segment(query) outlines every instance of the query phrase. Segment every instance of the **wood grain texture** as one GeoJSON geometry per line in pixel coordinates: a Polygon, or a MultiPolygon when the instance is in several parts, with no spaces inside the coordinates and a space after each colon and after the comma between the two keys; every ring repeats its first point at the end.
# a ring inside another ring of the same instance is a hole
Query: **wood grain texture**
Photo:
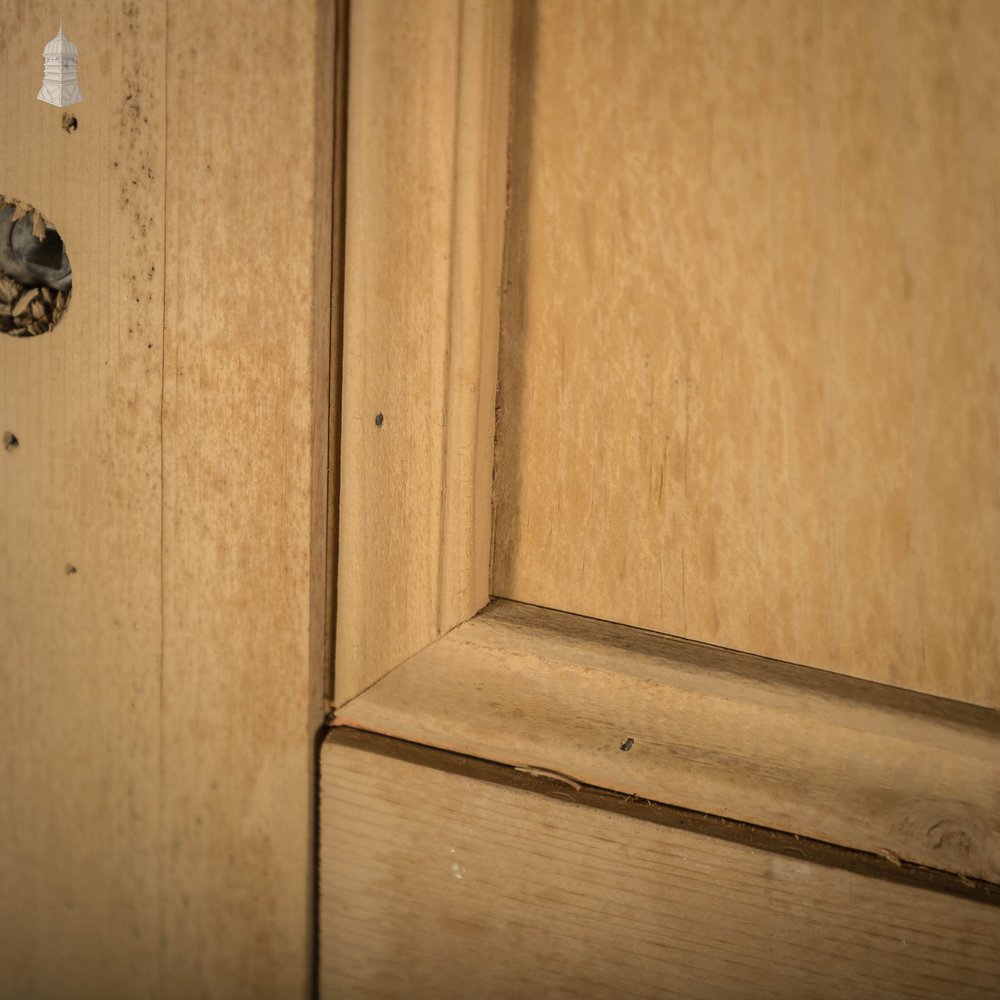
{"type": "Polygon", "coordinates": [[[995,707],[1000,704],[1000,350],[1000,6],[990,2],[683,3],[660,0],[580,3],[526,4],[518,47],[508,282],[501,346],[493,593],[995,707]]]}
{"type": "Polygon", "coordinates": [[[322,829],[321,996],[325,998],[600,997],[776,998],[993,997],[1000,968],[1000,907],[882,880],[585,805],[570,788],[561,799],[482,779],[501,769],[480,763],[440,770],[327,741],[322,760],[322,829]]]}
{"type": "Polygon", "coordinates": [[[475,0],[401,4],[383,0],[360,4],[353,10],[351,33],[338,608],[335,696],[339,703],[355,695],[407,657],[480,608],[488,601],[494,396],[505,194],[512,5],[475,0]]]}
{"type": "Polygon", "coordinates": [[[311,980],[314,736],[321,722],[329,297],[332,4],[302,0],[264,10],[241,3],[66,3],[62,9],[0,1],[0,132],[5,138],[0,190],[35,203],[63,233],[73,266],[74,292],[65,320],[53,332],[26,342],[0,336],[0,429],[17,433],[19,448],[0,452],[0,771],[0,995],[7,997],[306,997],[311,980]],[[37,102],[43,46],[58,30],[60,13],[78,50],[82,102],[76,132],[63,131],[61,110],[37,102]]]}
{"type": "Polygon", "coordinates": [[[571,780],[1000,883],[1000,713],[871,683],[529,606],[498,602],[412,658],[342,710],[335,722],[500,762],[567,775],[571,780]]]}
{"type": "Polygon", "coordinates": [[[313,885],[314,734],[322,723],[326,482],[330,333],[330,266],[332,106],[333,4],[306,0],[265,7],[172,2],[168,40],[168,144],[181,152],[168,163],[164,423],[162,752],[162,957],[171,992],[178,996],[291,997],[309,995],[313,885]]]}
{"type": "Polygon", "coordinates": [[[163,6],[102,2],[65,4],[62,10],[4,0],[0,5],[0,193],[29,201],[49,218],[65,240],[73,272],[73,295],[66,314],[54,331],[26,341],[0,335],[0,431],[15,434],[19,447],[0,451],[0,947],[0,995],[5,997],[102,996],[150,997],[158,994],[160,761],[160,392],[162,365],[165,160],[165,12],[163,6]],[[43,69],[42,48],[58,32],[60,12],[69,38],[77,45],[83,103],[70,109],[79,122],[74,133],[62,129],[62,110],[36,100],[43,69]]]}

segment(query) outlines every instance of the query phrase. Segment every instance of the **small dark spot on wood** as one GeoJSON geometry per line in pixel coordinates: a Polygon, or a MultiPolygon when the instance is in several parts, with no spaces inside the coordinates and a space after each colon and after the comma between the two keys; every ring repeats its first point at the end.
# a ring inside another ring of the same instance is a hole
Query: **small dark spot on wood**
{"type": "Polygon", "coordinates": [[[626,752],[632,749],[634,745],[634,739],[631,737],[629,737],[623,741],[620,746],[621,750],[626,752]]]}
{"type": "Polygon", "coordinates": [[[379,428],[383,426],[384,419],[383,414],[380,412],[375,415],[375,426],[379,428]]]}
{"type": "Polygon", "coordinates": [[[75,565],[67,563],[65,569],[66,575],[73,575],[77,573],[77,568],[75,565]]]}
{"type": "Polygon", "coordinates": [[[74,132],[78,127],[78,121],[76,117],[67,112],[65,112],[62,117],[62,128],[68,133],[74,132]]]}
{"type": "Polygon", "coordinates": [[[4,446],[7,451],[14,451],[19,445],[19,440],[12,432],[5,432],[3,438],[4,446]]]}

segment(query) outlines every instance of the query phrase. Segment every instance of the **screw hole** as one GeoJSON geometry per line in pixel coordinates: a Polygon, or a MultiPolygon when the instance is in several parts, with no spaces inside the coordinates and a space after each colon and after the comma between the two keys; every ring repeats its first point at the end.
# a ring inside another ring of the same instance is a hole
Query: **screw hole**
{"type": "Polygon", "coordinates": [[[65,111],[62,118],[62,128],[68,133],[74,132],[78,127],[78,121],[76,117],[65,111]]]}
{"type": "Polygon", "coordinates": [[[380,412],[375,415],[375,426],[380,429],[383,425],[384,419],[383,414],[380,412]]]}
{"type": "Polygon", "coordinates": [[[77,568],[75,565],[67,563],[65,569],[66,575],[72,575],[77,573],[77,568]]]}
{"type": "Polygon", "coordinates": [[[5,432],[3,436],[4,447],[8,451],[14,451],[19,445],[19,440],[12,432],[5,432]]]}

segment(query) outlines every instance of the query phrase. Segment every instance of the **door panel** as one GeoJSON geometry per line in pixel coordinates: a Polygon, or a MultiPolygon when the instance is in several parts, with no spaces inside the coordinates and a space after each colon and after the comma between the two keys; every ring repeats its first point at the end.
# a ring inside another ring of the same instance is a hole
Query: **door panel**
{"type": "Polygon", "coordinates": [[[325,743],[322,759],[321,998],[611,998],[634,997],[740,998],[989,997],[1000,974],[1000,907],[839,866],[834,855],[790,838],[744,841],[742,830],[601,795],[492,765],[369,735],[340,731],[325,743]]]}
{"type": "Polygon", "coordinates": [[[326,996],[706,995],[974,995],[991,987],[998,929],[997,878],[998,712],[920,692],[995,704],[996,462],[991,365],[996,367],[996,228],[978,212],[995,195],[996,139],[972,126],[995,118],[996,14],[987,7],[843,4],[517,3],[356,1],[351,32],[336,690],[321,767],[320,990],[326,996]],[[506,107],[512,5],[515,24],[509,161],[506,107]],[[501,306],[499,392],[494,420],[492,360],[501,306]],[[679,642],[636,625],[736,647],[679,642]],[[483,555],[493,500],[493,572],[483,555]]]}
{"type": "Polygon", "coordinates": [[[493,594],[992,706],[1000,705],[1000,381],[1000,232],[995,221],[1000,173],[1000,9],[995,4],[799,3],[547,2],[523,6],[517,52],[506,295],[501,335],[495,481],[493,594]]]}

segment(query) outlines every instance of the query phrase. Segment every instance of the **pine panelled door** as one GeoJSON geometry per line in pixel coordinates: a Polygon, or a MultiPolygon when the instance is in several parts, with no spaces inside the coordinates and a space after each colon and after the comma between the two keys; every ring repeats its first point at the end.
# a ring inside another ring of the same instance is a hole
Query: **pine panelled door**
{"type": "Polygon", "coordinates": [[[991,998],[1000,992],[1000,8],[993,0],[308,0],[253,5],[245,0],[69,0],[60,7],[0,0],[0,983],[0,997],[481,1000],[528,998],[991,998]]]}
{"type": "Polygon", "coordinates": [[[321,997],[989,997],[1000,991],[1000,229],[1000,10],[995,3],[621,0],[403,3],[355,1],[350,11],[338,578],[332,728],[321,753],[320,990],[321,997]]]}

